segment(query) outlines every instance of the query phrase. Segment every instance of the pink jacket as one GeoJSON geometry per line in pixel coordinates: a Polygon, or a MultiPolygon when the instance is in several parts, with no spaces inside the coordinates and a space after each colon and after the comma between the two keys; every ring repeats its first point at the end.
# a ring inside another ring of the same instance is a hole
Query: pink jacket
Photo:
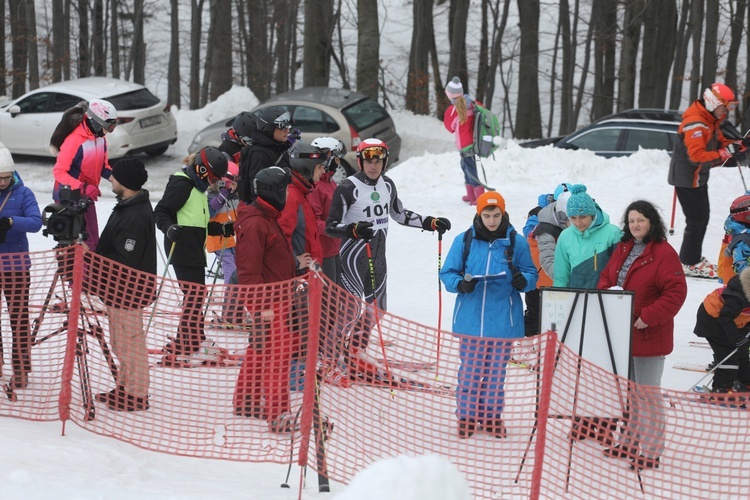
{"type": "Polygon", "coordinates": [[[69,185],[72,190],[80,189],[84,184],[98,186],[102,177],[108,179],[111,173],[111,168],[108,160],[106,139],[102,137],[96,137],[89,129],[84,120],[69,135],[62,144],[53,169],[53,176],[55,180],[53,195],[56,199],[60,185],[69,185]]]}
{"type": "Polygon", "coordinates": [[[467,119],[463,124],[459,124],[458,115],[453,104],[446,109],[444,116],[444,125],[447,130],[455,135],[456,145],[459,150],[466,148],[473,145],[474,125],[474,104],[472,100],[468,105],[467,119]]]}

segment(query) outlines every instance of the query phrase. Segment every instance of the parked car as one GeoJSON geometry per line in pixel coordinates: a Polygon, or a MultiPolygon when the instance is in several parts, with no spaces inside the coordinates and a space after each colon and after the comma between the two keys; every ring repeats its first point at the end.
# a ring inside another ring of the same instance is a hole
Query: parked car
{"type": "MultiPolygon", "coordinates": [[[[302,140],[309,142],[320,136],[329,136],[342,140],[349,150],[342,164],[347,176],[358,170],[356,166],[356,148],[363,139],[374,137],[381,139],[388,145],[390,157],[388,165],[392,166],[398,161],[401,147],[401,139],[396,131],[394,123],[387,111],[373,99],[365,94],[349,90],[320,87],[307,87],[279,94],[249,110],[254,113],[269,106],[280,106],[290,111],[296,127],[302,132],[302,140]]],[[[190,154],[205,146],[218,146],[221,141],[221,134],[230,127],[234,116],[223,119],[210,125],[197,133],[188,149],[190,154]]],[[[238,103],[237,109],[241,111],[242,103],[238,103]]]]}
{"type": "Polygon", "coordinates": [[[62,116],[63,112],[83,100],[104,99],[112,103],[116,109],[118,116],[117,127],[107,137],[109,158],[115,158],[141,153],[156,156],[163,154],[177,138],[176,122],[167,105],[142,85],[117,79],[102,77],[88,77],[51,84],[32,91],[0,107],[0,140],[12,153],[42,156],[52,156],[49,147],[51,137],[62,116]]]}
{"type": "MultiPolygon", "coordinates": [[[[677,137],[677,131],[682,118],[681,111],[660,109],[631,109],[604,117],[583,128],[568,135],[525,142],[519,145],[523,147],[538,147],[553,144],[556,148],[590,150],[599,156],[608,157],[630,156],[640,148],[666,150],[671,154],[677,137]]],[[[729,121],[725,120],[720,127],[727,138],[740,139],[741,135],[729,121]]]]}

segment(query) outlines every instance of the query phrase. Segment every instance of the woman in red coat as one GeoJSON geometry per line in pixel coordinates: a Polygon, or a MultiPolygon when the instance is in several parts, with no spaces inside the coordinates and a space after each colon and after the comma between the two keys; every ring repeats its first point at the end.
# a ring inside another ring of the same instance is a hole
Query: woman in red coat
{"type": "MultiPolygon", "coordinates": [[[[619,288],[635,292],[633,308],[633,325],[631,337],[632,379],[640,386],[660,386],[666,355],[673,351],[674,319],[686,299],[687,285],[678,255],[666,240],[665,226],[655,206],[647,201],[639,200],[630,204],[626,210],[623,221],[625,234],[599,278],[598,289],[619,288]]],[[[619,444],[604,451],[606,456],[629,459],[633,461],[631,468],[658,468],[659,458],[664,449],[665,414],[660,391],[646,389],[638,392],[631,402],[630,415],[624,421],[624,427],[619,444]]]]}

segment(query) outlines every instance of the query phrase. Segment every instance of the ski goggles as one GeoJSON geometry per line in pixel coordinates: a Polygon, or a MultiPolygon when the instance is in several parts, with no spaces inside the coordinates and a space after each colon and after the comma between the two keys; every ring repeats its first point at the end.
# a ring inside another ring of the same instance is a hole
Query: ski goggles
{"type": "Polygon", "coordinates": [[[274,120],[274,126],[278,129],[287,129],[291,128],[293,121],[289,112],[286,111],[274,120]]]}
{"type": "Polygon", "coordinates": [[[374,147],[369,147],[360,151],[360,155],[362,159],[367,160],[385,160],[388,155],[388,150],[382,147],[378,146],[372,146],[374,147]]]}
{"type": "Polygon", "coordinates": [[[729,112],[733,111],[737,108],[738,104],[738,100],[733,100],[729,101],[723,98],[716,90],[711,87],[712,92],[716,98],[722,105],[726,107],[729,112]]]}

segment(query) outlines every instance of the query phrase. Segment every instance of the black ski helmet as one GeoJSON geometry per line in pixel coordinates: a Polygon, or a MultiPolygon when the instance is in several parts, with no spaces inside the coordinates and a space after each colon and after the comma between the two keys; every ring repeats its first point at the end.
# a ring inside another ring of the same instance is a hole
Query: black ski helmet
{"type": "Polygon", "coordinates": [[[200,179],[209,182],[214,182],[226,176],[228,169],[228,163],[227,156],[216,147],[206,146],[197,153],[195,159],[195,169],[197,174],[200,179]]]}
{"type": "Polygon", "coordinates": [[[266,136],[272,137],[276,128],[283,129],[288,128],[293,122],[290,114],[287,110],[280,106],[271,106],[261,110],[257,115],[256,122],[257,129],[266,136]]]}
{"type": "Polygon", "coordinates": [[[233,119],[232,127],[238,139],[245,145],[250,144],[253,131],[256,130],[256,124],[255,117],[250,112],[242,111],[233,119]]]}
{"type": "Polygon", "coordinates": [[[253,186],[256,196],[270,204],[280,212],[283,210],[286,202],[286,190],[291,181],[291,172],[289,168],[276,166],[272,166],[263,169],[258,172],[253,180],[253,186]]]}
{"type": "Polygon", "coordinates": [[[314,146],[302,143],[301,141],[296,141],[288,151],[290,165],[292,169],[300,174],[309,182],[313,182],[313,175],[316,165],[322,164],[325,166],[328,156],[328,152],[314,146]]]}

